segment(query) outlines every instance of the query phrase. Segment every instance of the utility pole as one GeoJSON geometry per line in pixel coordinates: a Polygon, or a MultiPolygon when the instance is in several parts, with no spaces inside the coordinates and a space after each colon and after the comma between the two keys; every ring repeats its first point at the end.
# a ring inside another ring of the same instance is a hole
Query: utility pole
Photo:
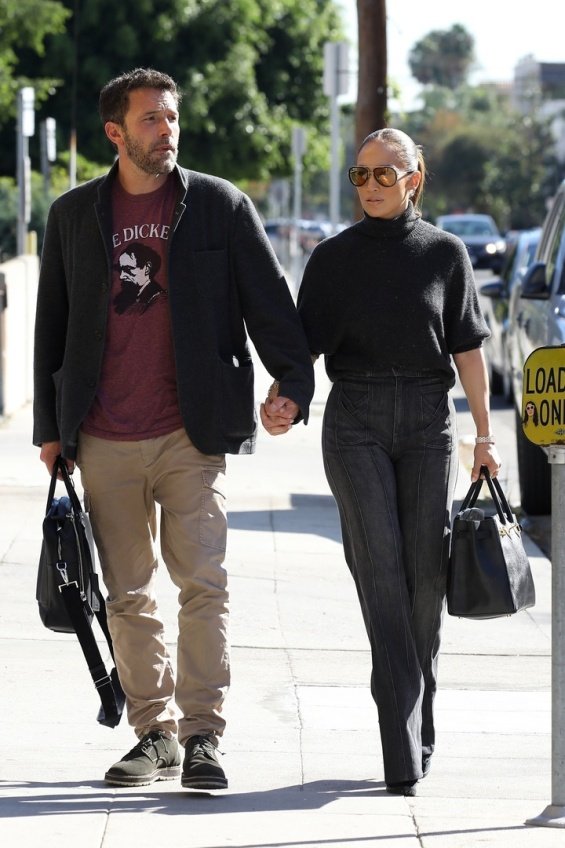
{"type": "Polygon", "coordinates": [[[49,200],[50,178],[50,164],[56,160],[56,119],[49,117],[40,123],[40,146],[41,168],[44,180],[44,188],[46,199],[49,200]]]}
{"type": "Polygon", "coordinates": [[[22,87],[18,92],[17,105],[17,173],[18,195],[17,246],[17,256],[26,253],[27,228],[31,218],[31,170],[28,138],[34,135],[35,127],[35,120],[34,107],[35,93],[33,87],[22,87]]]}
{"type": "MultiPolygon", "coordinates": [[[[367,135],[376,130],[386,126],[388,94],[387,87],[387,29],[386,0],[357,0],[359,65],[356,107],[356,117],[355,146],[356,152],[367,135]]],[[[354,209],[356,219],[362,218],[362,209],[355,191],[354,209]]]]}
{"type": "Polygon", "coordinates": [[[330,98],[331,136],[330,202],[330,212],[329,216],[333,233],[336,232],[340,217],[340,144],[338,96],[347,93],[349,88],[349,45],[344,42],[327,42],[324,46],[324,94],[330,98]]]}
{"type": "Polygon", "coordinates": [[[300,126],[294,126],[292,136],[292,152],[294,160],[294,181],[293,204],[293,222],[291,234],[292,279],[295,293],[298,289],[302,270],[301,265],[302,258],[300,249],[299,238],[300,220],[302,216],[302,189],[303,157],[307,147],[307,139],[305,129],[300,126]]]}

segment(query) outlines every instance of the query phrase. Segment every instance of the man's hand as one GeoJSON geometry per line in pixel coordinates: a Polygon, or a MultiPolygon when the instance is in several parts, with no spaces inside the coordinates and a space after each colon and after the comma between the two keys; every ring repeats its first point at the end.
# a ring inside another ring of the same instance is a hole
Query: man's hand
{"type": "MultiPolygon", "coordinates": [[[[45,464],[50,476],[52,475],[55,462],[61,451],[61,445],[60,441],[55,441],[53,442],[45,442],[41,444],[40,458],[45,464]]],[[[74,471],[75,464],[72,460],[65,460],[70,474],[74,471]]],[[[57,478],[62,479],[60,472],[57,478]]]]}
{"type": "Polygon", "coordinates": [[[287,432],[291,429],[294,419],[299,415],[299,407],[295,402],[288,398],[278,396],[273,398],[269,397],[260,405],[260,415],[263,426],[271,435],[279,435],[287,432]]]}

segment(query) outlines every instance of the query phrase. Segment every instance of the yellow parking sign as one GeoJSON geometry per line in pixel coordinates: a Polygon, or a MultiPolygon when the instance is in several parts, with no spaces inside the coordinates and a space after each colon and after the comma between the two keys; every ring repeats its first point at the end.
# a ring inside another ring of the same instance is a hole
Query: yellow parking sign
{"type": "Polygon", "coordinates": [[[536,445],[547,446],[558,444],[565,444],[565,345],[539,348],[531,353],[524,364],[523,373],[522,412],[522,426],[525,436],[536,445]]]}

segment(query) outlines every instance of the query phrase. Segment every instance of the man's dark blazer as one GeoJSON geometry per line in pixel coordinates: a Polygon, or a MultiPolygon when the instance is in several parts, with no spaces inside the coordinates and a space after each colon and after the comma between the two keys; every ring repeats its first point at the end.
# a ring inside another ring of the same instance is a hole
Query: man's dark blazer
{"type": "MultiPolygon", "coordinates": [[[[246,453],[253,452],[257,425],[254,400],[254,374],[248,343],[248,333],[266,370],[281,383],[280,394],[296,401],[306,422],[313,391],[313,371],[307,343],[285,279],[251,200],[228,181],[178,167],[173,171],[179,188],[168,244],[169,294],[180,409],[186,431],[196,447],[205,454],[246,453]]],[[[63,457],[75,459],[78,431],[96,395],[104,349],[112,274],[112,219],[111,192],[118,166],[117,162],[108,174],[65,193],[55,200],[49,212],[41,260],[35,334],[34,379],[34,444],[61,440],[63,457]]]]}

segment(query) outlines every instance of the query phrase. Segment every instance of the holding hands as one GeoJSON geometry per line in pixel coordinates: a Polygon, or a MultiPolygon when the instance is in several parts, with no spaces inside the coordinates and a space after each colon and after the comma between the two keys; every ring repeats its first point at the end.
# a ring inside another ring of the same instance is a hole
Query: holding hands
{"type": "Polygon", "coordinates": [[[264,427],[270,435],[279,435],[288,432],[291,428],[293,423],[299,412],[299,406],[289,398],[278,396],[279,384],[276,380],[270,387],[265,402],[260,405],[260,413],[261,421],[264,427]]]}

